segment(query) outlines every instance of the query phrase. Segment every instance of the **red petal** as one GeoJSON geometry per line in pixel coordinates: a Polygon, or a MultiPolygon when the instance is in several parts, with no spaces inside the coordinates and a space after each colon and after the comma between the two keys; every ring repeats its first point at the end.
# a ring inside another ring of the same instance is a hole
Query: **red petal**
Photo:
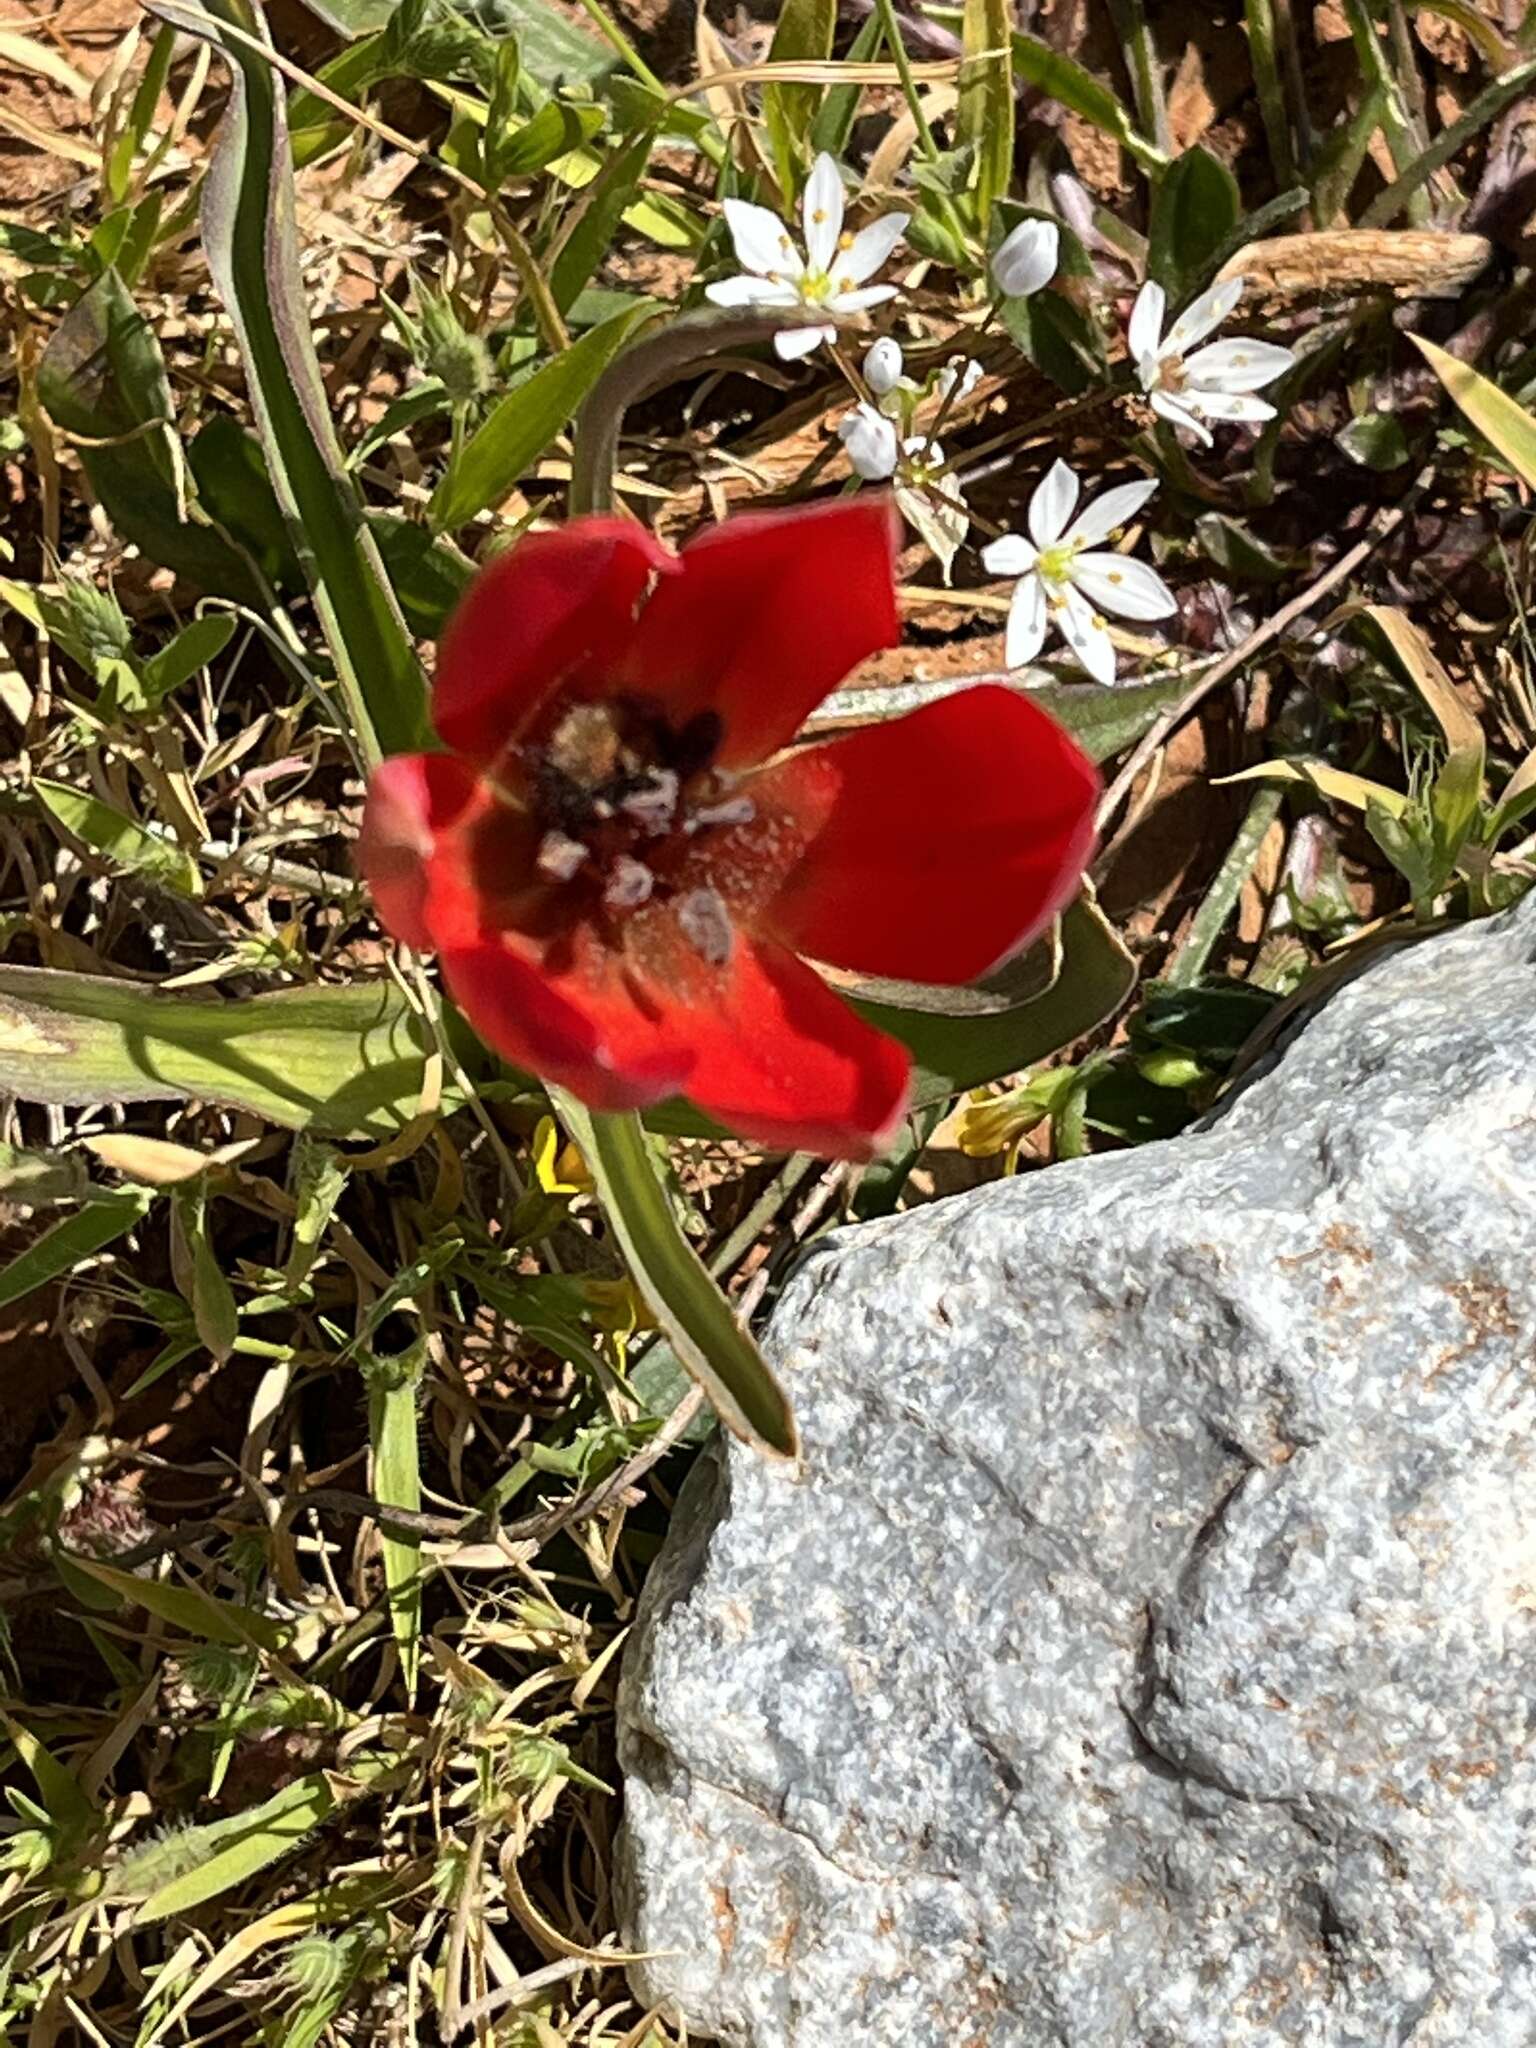
{"type": "Polygon", "coordinates": [[[686,1031],[696,1059],[683,1089],[692,1101],[727,1127],[766,1146],[867,1161],[889,1146],[907,1106],[911,1061],[905,1048],[861,1019],[804,963],[774,944],[738,938],[708,1002],[668,1012],[668,1020],[679,1033],[686,1031]]]}
{"type": "Polygon", "coordinates": [[[678,559],[634,522],[613,517],[578,518],[556,531],[527,535],[476,575],[449,621],[440,647],[431,711],[437,732],[449,746],[480,762],[494,760],[562,683],[610,666],[633,631],[635,607],[654,573],[675,571],[678,559]]]}
{"type": "Polygon", "coordinates": [[[473,802],[478,786],[472,770],[453,755],[401,755],[382,763],[370,780],[357,848],[358,865],[373,894],[381,920],[396,939],[421,951],[434,944],[427,923],[428,865],[440,836],[456,823],[473,802]]]}
{"type": "Polygon", "coordinates": [[[699,535],[681,551],[681,574],[660,585],[649,600],[618,667],[625,685],[665,705],[674,727],[705,711],[718,712],[726,729],[717,764],[736,769],[764,759],[794,737],[807,714],[870,653],[897,643],[900,628],[893,581],[897,523],[888,497],[864,494],[811,507],[736,517],[699,535]]]}
{"type": "Polygon", "coordinates": [[[1019,949],[1073,896],[1094,844],[1099,777],[1091,763],[1061,727],[1024,696],[999,686],[979,686],[840,742],[807,751],[765,772],[757,786],[807,821],[820,818],[809,847],[762,916],[762,928],[804,954],[859,972],[951,984],[973,980],[1019,949]]]}
{"type": "Polygon", "coordinates": [[[509,1062],[565,1087],[596,1110],[618,1111],[642,1107],[676,1094],[693,1061],[689,1049],[668,1039],[654,1018],[638,1005],[617,968],[596,977],[557,974],[522,951],[514,938],[486,938],[474,945],[455,947],[442,953],[442,969],[450,992],[478,1034],[509,1062]]]}

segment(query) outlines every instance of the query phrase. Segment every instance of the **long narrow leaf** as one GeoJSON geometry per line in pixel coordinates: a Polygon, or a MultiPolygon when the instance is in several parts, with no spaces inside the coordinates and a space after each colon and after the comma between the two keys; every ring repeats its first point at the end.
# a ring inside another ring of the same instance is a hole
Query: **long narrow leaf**
{"type": "Polygon", "coordinates": [[[1010,56],[1011,0],[965,0],[963,19],[964,64],[957,117],[958,141],[974,152],[976,208],[981,232],[985,235],[994,202],[1007,192],[1012,173],[1014,149],[1014,91],[1010,56]]]}
{"type": "Polygon", "coordinates": [[[634,1115],[593,1113],[562,1090],[552,1090],[562,1119],[586,1158],[606,1214],[638,1288],[684,1367],[704,1389],[726,1427],[759,1449],[790,1459],[798,1454],[798,1434],[788,1399],[757,1347],[679,1229],[653,1166],[641,1121],[634,1115]]]}
{"type": "Polygon", "coordinates": [[[1434,370],[1457,407],[1526,484],[1536,489],[1536,421],[1517,401],[1471,367],[1416,333],[1409,337],[1434,370]]]}
{"type": "Polygon", "coordinates": [[[339,448],[313,342],[300,276],[295,201],[284,101],[276,71],[242,37],[266,40],[264,22],[250,0],[206,0],[199,7],[179,0],[154,0],[159,17],[212,45],[228,63],[232,87],[205,187],[203,233],[211,271],[237,330],[255,412],[273,481],[320,614],[360,750],[368,761],[422,744],[427,734],[425,680],[339,448]]]}
{"type": "Polygon", "coordinates": [[[238,1001],[177,996],[112,978],[45,969],[0,966],[0,1065],[7,1089],[22,1101],[65,1106],[194,1099],[242,1108],[281,1126],[340,1136],[388,1136],[408,1122],[419,1106],[428,1039],[423,1022],[394,984],[378,982],[279,992],[238,1001]]]}

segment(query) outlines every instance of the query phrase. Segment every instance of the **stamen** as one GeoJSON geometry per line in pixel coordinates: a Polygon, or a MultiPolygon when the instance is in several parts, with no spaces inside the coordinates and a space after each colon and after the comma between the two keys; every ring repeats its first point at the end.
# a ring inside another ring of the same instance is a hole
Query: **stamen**
{"type": "Polygon", "coordinates": [[[580,842],[557,829],[546,833],[540,842],[536,856],[536,864],[540,872],[552,881],[567,882],[573,879],[588,857],[588,849],[580,842]]]}
{"type": "Polygon", "coordinates": [[[605,887],[603,900],[606,907],[614,911],[637,909],[650,899],[656,881],[650,869],[630,856],[621,854],[613,861],[605,887]]]}
{"type": "Polygon", "coordinates": [[[687,820],[684,829],[690,834],[712,826],[752,823],[756,816],[755,802],[747,795],[740,795],[699,808],[687,820]]]}
{"type": "Polygon", "coordinates": [[[707,885],[689,891],[677,900],[678,921],[685,935],[704,960],[710,965],[721,966],[729,960],[733,942],[733,934],[728,909],[717,888],[707,885]]]}
{"type": "Polygon", "coordinates": [[[619,798],[618,808],[649,836],[660,836],[671,830],[676,812],[680,787],[678,775],[672,769],[658,768],[649,771],[647,783],[619,798]]]}

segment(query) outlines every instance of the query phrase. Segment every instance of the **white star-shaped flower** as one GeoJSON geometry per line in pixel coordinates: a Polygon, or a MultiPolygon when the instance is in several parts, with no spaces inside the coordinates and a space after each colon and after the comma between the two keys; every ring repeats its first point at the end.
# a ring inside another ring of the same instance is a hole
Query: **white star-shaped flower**
{"type": "Polygon", "coordinates": [[[1275,417],[1275,408],[1252,394],[1280,377],[1296,360],[1293,350],[1252,339],[1230,339],[1197,348],[1235,309],[1243,293],[1244,279],[1236,278],[1217,284],[1191,303],[1163,336],[1166,295],[1161,285],[1148,281],[1137,296],[1128,325],[1128,347],[1142,387],[1154,411],[1171,423],[1188,429],[1206,446],[1213,442],[1207,421],[1262,422],[1275,417]]]}
{"type": "Polygon", "coordinates": [[[1034,492],[1028,510],[1029,537],[1005,534],[982,550],[983,564],[995,575],[1017,577],[1007,625],[1006,660],[1009,667],[1025,666],[1039,653],[1053,622],[1089,676],[1106,685],[1115,680],[1116,656],[1102,613],[1143,621],[1171,616],[1178,608],[1173,593],[1148,565],[1112,551],[1093,551],[1140,511],[1157,488],[1150,480],[1115,487],[1095,498],[1073,519],[1081,484],[1069,466],[1058,459],[1034,492]]]}
{"type": "MultiPolygon", "coordinates": [[[[817,157],[804,191],[802,209],[805,249],[803,257],[785,223],[768,208],[735,199],[724,200],[723,209],[743,274],[707,286],[706,297],[722,306],[805,307],[809,315],[852,314],[896,297],[897,286],[866,283],[889,258],[910,220],[909,213],[891,213],[878,218],[856,234],[843,234],[844,193],[840,174],[832,157],[824,152],[817,157]]],[[[774,349],[784,361],[807,355],[822,342],[836,339],[836,326],[822,323],[777,334],[774,349]]]]}

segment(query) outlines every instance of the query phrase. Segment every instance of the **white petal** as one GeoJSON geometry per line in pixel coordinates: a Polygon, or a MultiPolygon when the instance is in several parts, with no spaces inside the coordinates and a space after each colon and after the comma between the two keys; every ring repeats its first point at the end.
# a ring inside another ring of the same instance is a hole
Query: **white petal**
{"type": "Polygon", "coordinates": [[[776,334],[774,341],[775,351],[781,360],[792,361],[808,355],[824,342],[833,342],[836,338],[836,328],[822,326],[802,330],[798,329],[776,334]]]}
{"type": "Polygon", "coordinates": [[[898,288],[893,285],[871,285],[848,291],[836,292],[824,302],[829,311],[850,314],[888,301],[898,296],[898,288]]]}
{"type": "Polygon", "coordinates": [[[1137,620],[1152,620],[1171,616],[1177,611],[1177,601],[1168,587],[1150,566],[1136,559],[1107,552],[1080,555],[1073,564],[1073,582],[1099,611],[1137,620]]]}
{"type": "Polygon", "coordinates": [[[787,283],[775,283],[764,277],[739,275],[706,286],[706,297],[714,304],[730,307],[750,305],[775,306],[796,304],[800,297],[795,285],[787,283]]]}
{"type": "Polygon", "coordinates": [[[1141,287],[1133,306],[1127,332],[1127,345],[1131,358],[1140,364],[1149,356],[1155,358],[1158,351],[1166,308],[1166,295],[1162,286],[1150,280],[1141,287]]]}
{"type": "Polygon", "coordinates": [[[723,209],[738,260],[745,270],[766,276],[776,273],[789,278],[799,278],[804,267],[785,224],[769,209],[736,199],[725,199],[723,209]]]}
{"type": "Polygon", "coordinates": [[[1144,480],[1115,487],[1090,501],[1064,537],[1065,541],[1092,548],[1134,518],[1156,491],[1156,480],[1144,480]]]}
{"type": "Polygon", "coordinates": [[[904,362],[902,350],[894,338],[888,336],[875,341],[865,353],[862,366],[864,380],[870,391],[877,397],[883,396],[895,388],[903,375],[904,362]]]}
{"type": "Polygon", "coordinates": [[[1208,419],[1249,423],[1264,422],[1276,417],[1276,409],[1265,401],[1247,394],[1192,390],[1186,394],[1187,401],[1208,419]]]}
{"type": "Polygon", "coordinates": [[[1029,573],[1016,585],[1010,608],[1005,639],[1005,665],[1010,668],[1024,667],[1037,656],[1044,643],[1047,630],[1047,609],[1044,589],[1039,577],[1029,573]]]}
{"type": "Polygon", "coordinates": [[[1083,667],[1094,680],[1103,684],[1113,684],[1116,672],[1115,650],[1106,630],[1098,620],[1090,603],[1073,588],[1064,593],[1062,607],[1052,615],[1066,642],[1083,667]]]}
{"type": "Polygon", "coordinates": [[[850,464],[856,474],[866,481],[879,481],[890,477],[895,470],[898,453],[897,433],[893,423],[870,405],[862,403],[840,421],[837,432],[845,447],[850,464]]]}
{"type": "Polygon", "coordinates": [[[1038,547],[1047,548],[1060,540],[1077,502],[1080,488],[1078,479],[1068,465],[1057,459],[1033,494],[1028,510],[1028,525],[1030,534],[1038,547]]]}
{"type": "Polygon", "coordinates": [[[1162,344],[1159,353],[1163,358],[1183,356],[1211,333],[1232,313],[1244,293],[1244,279],[1237,277],[1212,287],[1194,301],[1176,320],[1162,344]]]}
{"type": "Polygon", "coordinates": [[[841,251],[829,263],[839,287],[861,284],[882,267],[900,241],[910,220],[910,214],[896,212],[879,217],[857,233],[846,250],[841,251]]]}
{"type": "Polygon", "coordinates": [[[824,152],[817,156],[804,191],[802,205],[808,267],[815,274],[826,274],[832,267],[842,229],[844,210],[844,196],[841,176],[832,157],[824,152]]]}
{"type": "Polygon", "coordinates": [[[985,568],[994,576],[1024,576],[1033,569],[1037,556],[1037,551],[1033,544],[1022,536],[1013,534],[1004,534],[981,549],[981,559],[985,568]]]}
{"type": "Polygon", "coordinates": [[[1027,218],[1015,228],[998,247],[991,260],[992,275],[999,291],[1007,298],[1027,296],[1041,290],[1055,275],[1059,263],[1060,233],[1056,223],[1027,218]]]}
{"type": "Polygon", "coordinates": [[[981,383],[985,374],[982,364],[975,360],[956,355],[950,358],[935,380],[935,395],[941,400],[949,400],[953,403],[963,403],[981,383]]]}
{"type": "Polygon", "coordinates": [[[1184,368],[1189,384],[1205,389],[1228,392],[1251,392],[1260,389],[1285,373],[1297,361],[1294,352],[1278,345],[1252,340],[1230,339],[1208,345],[1187,358],[1184,368]]]}
{"type": "Polygon", "coordinates": [[[1165,392],[1153,389],[1149,395],[1149,403],[1153,411],[1173,425],[1189,430],[1203,445],[1212,446],[1212,435],[1189,408],[1165,392]]]}

